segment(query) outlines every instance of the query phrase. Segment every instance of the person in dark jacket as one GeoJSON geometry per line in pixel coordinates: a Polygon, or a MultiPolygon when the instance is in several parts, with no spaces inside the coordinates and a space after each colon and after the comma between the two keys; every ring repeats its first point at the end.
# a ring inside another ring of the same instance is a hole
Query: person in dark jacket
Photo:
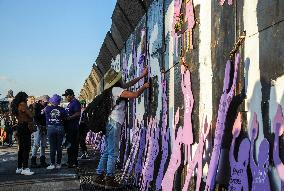
{"type": "Polygon", "coordinates": [[[15,115],[18,121],[17,128],[16,132],[15,132],[19,146],[18,149],[18,168],[16,169],[16,173],[19,174],[27,175],[31,175],[35,174],[28,168],[29,153],[31,148],[31,131],[32,127],[33,115],[29,109],[28,108],[27,103],[28,95],[24,92],[19,92],[15,97],[11,104],[12,112],[13,115],[15,115]]]}
{"type": "Polygon", "coordinates": [[[71,89],[67,89],[63,95],[69,103],[66,109],[68,114],[68,116],[66,120],[66,138],[69,143],[71,143],[71,146],[67,149],[68,159],[68,167],[73,168],[71,167],[75,167],[78,165],[77,156],[78,158],[79,140],[79,122],[81,114],[81,105],[79,101],[75,98],[74,91],[71,89]]]}
{"type": "Polygon", "coordinates": [[[44,113],[42,112],[45,107],[46,107],[48,103],[49,97],[48,95],[45,95],[38,98],[37,97],[37,101],[34,105],[34,109],[33,107],[34,113],[34,120],[36,127],[37,125],[37,130],[34,134],[34,143],[32,149],[31,168],[41,167],[45,168],[49,165],[46,163],[45,151],[47,139],[47,137],[46,122],[44,113]],[[38,166],[36,162],[38,148],[40,147],[40,165],[38,166]]]}

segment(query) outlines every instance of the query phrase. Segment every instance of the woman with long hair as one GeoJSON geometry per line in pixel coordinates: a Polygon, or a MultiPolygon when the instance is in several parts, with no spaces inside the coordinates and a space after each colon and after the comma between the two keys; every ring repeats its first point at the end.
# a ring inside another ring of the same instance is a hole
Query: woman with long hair
{"type": "Polygon", "coordinates": [[[12,112],[12,114],[16,116],[18,122],[16,132],[17,139],[19,147],[18,148],[18,167],[16,171],[17,174],[30,175],[34,174],[34,172],[31,172],[29,168],[28,167],[29,153],[31,149],[31,131],[30,129],[32,125],[33,117],[32,113],[31,112],[28,108],[27,103],[28,95],[24,92],[19,92],[15,97],[11,104],[12,112]]]}

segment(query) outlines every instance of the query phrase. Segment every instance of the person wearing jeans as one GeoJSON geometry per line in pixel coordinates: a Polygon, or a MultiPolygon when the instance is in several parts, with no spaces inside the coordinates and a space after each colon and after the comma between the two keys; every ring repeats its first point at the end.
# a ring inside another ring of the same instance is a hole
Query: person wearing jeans
{"type": "Polygon", "coordinates": [[[50,147],[50,158],[51,162],[50,166],[47,167],[48,171],[56,168],[61,168],[62,150],[62,143],[64,135],[64,133],[63,120],[67,118],[67,114],[64,108],[60,107],[59,105],[61,101],[61,97],[59,95],[55,94],[48,100],[51,104],[51,106],[47,106],[43,111],[45,113],[47,128],[47,134],[49,139],[50,147]],[[55,158],[57,154],[57,158],[55,162],[55,159],[55,158]]]}
{"type": "Polygon", "coordinates": [[[98,167],[97,168],[97,173],[100,174],[106,172],[106,176],[114,177],[116,161],[119,154],[119,145],[121,130],[121,124],[117,122],[110,118],[108,124],[106,128],[105,140],[106,150],[107,151],[102,154],[98,167]]]}
{"type": "Polygon", "coordinates": [[[16,170],[17,175],[18,174],[28,175],[32,175],[34,174],[28,167],[29,154],[31,147],[31,129],[33,125],[32,122],[33,116],[31,112],[28,108],[27,103],[28,95],[24,92],[19,92],[15,97],[11,104],[12,112],[12,114],[16,116],[18,122],[15,134],[17,138],[18,146],[19,144],[18,151],[18,166],[16,170]]]}
{"type": "Polygon", "coordinates": [[[124,84],[122,80],[122,74],[115,71],[111,69],[105,74],[104,78],[106,85],[104,90],[112,88],[112,95],[113,107],[109,117],[108,123],[106,127],[105,142],[105,148],[101,156],[99,164],[97,168],[97,176],[94,181],[95,185],[103,186],[107,189],[114,189],[120,187],[119,183],[115,181],[115,169],[116,163],[119,153],[119,144],[122,124],[124,123],[126,102],[128,99],[132,99],[137,98],[143,93],[145,89],[149,88],[150,84],[146,82],[138,91],[132,92],[125,89],[129,88],[145,77],[148,73],[148,69],[147,66],[144,70],[142,75],[129,82],[124,84]]]}
{"type": "Polygon", "coordinates": [[[47,105],[49,98],[49,96],[45,95],[38,98],[37,97],[37,101],[34,105],[34,121],[37,127],[37,131],[35,132],[34,133],[34,143],[32,149],[31,167],[34,168],[38,167],[37,163],[36,162],[37,152],[40,147],[40,167],[46,168],[48,166],[46,162],[44,161],[46,160],[45,153],[46,144],[47,140],[47,136],[46,123],[45,116],[42,112],[42,111],[47,105]]]}

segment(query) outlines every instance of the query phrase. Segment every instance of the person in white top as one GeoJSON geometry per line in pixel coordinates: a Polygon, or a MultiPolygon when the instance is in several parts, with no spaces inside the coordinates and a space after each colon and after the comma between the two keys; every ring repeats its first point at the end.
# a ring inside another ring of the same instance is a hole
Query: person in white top
{"type": "Polygon", "coordinates": [[[106,187],[104,189],[111,189],[116,188],[120,186],[114,179],[116,162],[119,152],[119,144],[122,124],[124,123],[125,117],[125,108],[127,99],[134,99],[139,97],[143,93],[145,89],[149,88],[150,84],[146,83],[135,92],[129,91],[127,89],[137,83],[139,80],[144,78],[148,73],[148,67],[146,67],[141,75],[129,82],[124,84],[123,82],[121,73],[116,72],[115,70],[111,69],[106,73],[104,77],[105,81],[105,89],[112,88],[113,106],[106,129],[105,140],[105,150],[101,156],[99,164],[97,168],[97,172],[98,176],[95,180],[95,184],[106,187]]]}

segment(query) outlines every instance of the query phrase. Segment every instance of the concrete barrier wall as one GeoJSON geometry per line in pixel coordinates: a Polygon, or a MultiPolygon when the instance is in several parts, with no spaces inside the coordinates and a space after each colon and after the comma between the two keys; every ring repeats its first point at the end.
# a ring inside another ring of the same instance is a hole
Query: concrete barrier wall
{"type": "MultiPolygon", "coordinates": [[[[280,157],[283,166],[284,154],[284,143],[283,136],[279,137],[279,147],[275,147],[274,125],[273,121],[279,104],[284,108],[284,58],[283,54],[284,50],[284,14],[283,10],[284,2],[277,0],[268,1],[252,0],[248,1],[240,0],[232,2],[228,1],[174,0],[154,0],[146,7],[140,4],[146,10],[144,15],[137,21],[136,17],[127,18],[129,14],[134,14],[136,8],[141,7],[137,4],[132,8],[121,2],[122,7],[114,12],[117,17],[122,15],[129,28],[123,28],[123,23],[118,23],[118,18],[114,19],[111,36],[116,47],[107,44],[108,49],[120,50],[116,56],[114,50],[110,51],[109,66],[123,73],[124,80],[128,81],[138,76],[142,72],[145,65],[149,66],[149,76],[130,89],[134,91],[151,78],[152,87],[148,90],[138,99],[129,101],[127,108],[127,117],[124,130],[120,162],[124,164],[125,177],[134,176],[136,184],[143,190],[154,189],[173,190],[194,190],[199,184],[198,180],[202,176],[200,190],[206,189],[211,190],[217,185],[231,190],[237,188],[234,177],[229,160],[234,128],[233,127],[238,111],[242,117],[242,125],[239,135],[236,139],[236,151],[245,137],[251,139],[254,112],[257,117],[259,132],[255,144],[255,158],[258,162],[259,149],[264,138],[269,141],[269,167],[266,172],[270,190],[281,190],[281,177],[275,166],[273,155],[274,149],[279,149],[280,157]],[[236,86],[232,88],[234,72],[234,56],[226,75],[226,63],[230,58],[230,53],[242,32],[246,30],[246,37],[244,43],[237,49],[236,53],[240,53],[236,82],[236,86]],[[215,151],[218,159],[216,164],[209,164],[215,151]],[[207,136],[205,127],[206,120],[211,128],[207,136]],[[233,93],[230,98],[229,94],[230,87],[233,93]],[[119,45],[126,38],[123,46],[119,45]],[[192,177],[188,176],[189,172],[193,173],[192,177]],[[223,88],[227,83],[229,88],[223,88]],[[182,23],[177,22],[180,17],[182,23]],[[199,166],[196,170],[190,169],[199,166]],[[216,169],[214,174],[211,169],[216,169]]],[[[255,188],[256,176],[248,163],[247,172],[248,188],[255,188]]],[[[100,68],[100,63],[95,63],[100,68]]]]}

